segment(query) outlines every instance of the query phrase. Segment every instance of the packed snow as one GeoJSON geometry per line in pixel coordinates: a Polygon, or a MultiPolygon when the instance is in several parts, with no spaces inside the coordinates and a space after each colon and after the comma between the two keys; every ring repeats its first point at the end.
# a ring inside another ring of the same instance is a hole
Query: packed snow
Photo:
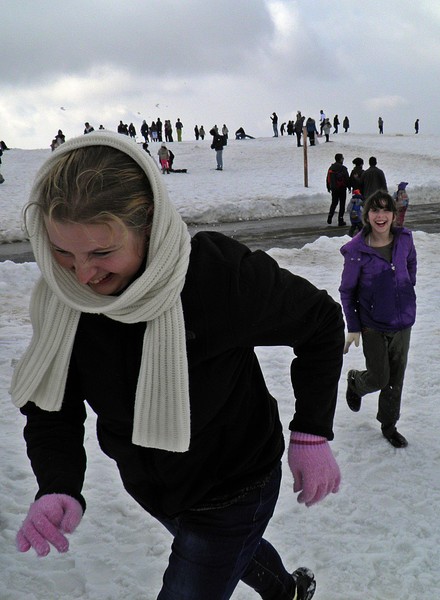
{"type": "MultiPolygon", "coordinates": [[[[305,565],[315,570],[317,582],[316,600],[401,600],[435,598],[440,591],[440,521],[438,517],[440,493],[440,447],[438,442],[440,378],[438,366],[440,274],[440,234],[413,232],[418,255],[418,316],[413,330],[399,428],[409,441],[407,449],[395,449],[382,437],[376,415],[377,393],[366,398],[359,414],[351,413],[344,402],[347,369],[364,367],[362,348],[352,348],[344,360],[335,421],[335,440],[330,444],[341,468],[343,480],[339,493],[308,509],[298,504],[292,490],[292,478],[286,462],[279,502],[266,536],[278,549],[289,569],[305,565]]],[[[21,434],[25,419],[12,404],[8,392],[12,369],[10,360],[19,358],[32,335],[28,315],[29,296],[39,273],[34,263],[15,264],[9,261],[0,263],[0,384],[1,388],[0,589],[0,600],[121,600],[154,600],[160,588],[171,541],[169,534],[134,502],[122,488],[115,465],[96,447],[94,414],[89,415],[87,433],[88,469],[84,492],[89,507],[77,531],[70,536],[70,551],[64,555],[53,551],[45,559],[15,551],[15,535],[37,490],[21,434]]],[[[324,185],[326,171],[336,152],[342,152],[349,170],[353,158],[375,156],[386,175],[391,192],[401,180],[409,182],[410,211],[416,211],[418,204],[437,202],[440,185],[440,142],[433,136],[367,136],[340,133],[331,137],[332,142],[308,148],[309,186],[304,188],[303,152],[291,137],[230,140],[224,151],[224,172],[215,171],[215,154],[210,148],[210,140],[168,144],[175,155],[175,168],[188,168],[188,173],[163,175],[171,196],[184,220],[193,223],[210,223],[299,214],[322,213],[324,222],[330,201],[324,185]]],[[[51,150],[11,150],[4,152],[1,171],[6,179],[0,187],[0,242],[25,239],[20,216],[36,171],[51,150]]],[[[342,265],[339,247],[350,239],[343,235],[336,237],[322,237],[300,249],[272,249],[269,253],[284,267],[307,278],[337,299],[342,265]]],[[[289,379],[290,348],[258,348],[270,391],[278,400],[286,437],[294,406],[289,379]]],[[[257,595],[240,583],[232,599],[249,600],[257,595]]],[[[156,160],[157,145],[150,144],[151,153],[156,160]]]]}

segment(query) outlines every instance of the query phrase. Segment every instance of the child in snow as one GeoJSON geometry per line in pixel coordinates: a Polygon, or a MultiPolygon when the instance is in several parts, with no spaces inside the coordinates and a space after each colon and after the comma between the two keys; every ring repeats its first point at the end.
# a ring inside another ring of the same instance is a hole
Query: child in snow
{"type": "Polygon", "coordinates": [[[406,188],[408,184],[407,182],[400,182],[396,191],[393,196],[395,201],[397,210],[396,223],[397,226],[403,226],[406,212],[409,204],[409,200],[406,188]]]}
{"type": "Polygon", "coordinates": [[[170,153],[165,144],[161,144],[161,146],[158,151],[159,161],[162,169],[162,173],[163,173],[167,172],[169,175],[170,171],[170,166],[169,162],[170,158],[170,153]]]}
{"type": "Polygon", "coordinates": [[[364,199],[359,189],[354,190],[350,201],[347,207],[347,211],[349,215],[351,225],[348,234],[352,238],[355,234],[355,233],[361,230],[363,226],[362,221],[362,210],[364,202],[364,199]]]}
{"type": "Polygon", "coordinates": [[[344,342],[342,313],[338,303],[304,279],[283,269],[263,251],[253,253],[245,246],[216,232],[200,232],[191,240],[188,230],[171,201],[153,160],[132,139],[108,131],[70,139],[47,159],[37,175],[25,213],[27,229],[42,275],[32,295],[31,312],[34,331],[31,344],[14,371],[10,394],[27,419],[24,436],[39,491],[18,533],[17,548],[24,553],[32,547],[40,557],[48,554],[51,544],[60,552],[68,551],[67,535],[80,524],[86,504],[82,491],[86,465],[84,442],[85,401],[97,415],[97,432],[102,450],[114,460],[127,492],[170,531],[174,540],[158,599],[229,599],[241,579],[264,598],[311,600],[315,587],[314,573],[303,567],[289,573],[274,547],[262,537],[275,507],[280,483],[284,438],[276,402],[267,389],[254,346],[290,345],[295,353],[290,372],[295,398],[288,457],[299,502],[309,506],[338,491],[341,476],[330,446],[344,342]]]}
{"type": "Polygon", "coordinates": [[[344,262],[341,284],[339,288],[348,330],[344,352],[346,353],[353,342],[358,346],[361,334],[366,366],[366,370],[348,370],[346,398],[349,408],[356,413],[360,410],[362,398],[366,394],[380,390],[377,418],[381,425],[383,436],[396,448],[407,447],[407,439],[397,431],[396,426],[400,416],[401,398],[410,340],[411,328],[415,321],[416,311],[416,299],[415,292],[417,261],[411,232],[407,229],[394,226],[396,215],[396,208],[393,198],[385,191],[377,191],[365,201],[363,216],[364,226],[362,232],[341,248],[344,262]]]}

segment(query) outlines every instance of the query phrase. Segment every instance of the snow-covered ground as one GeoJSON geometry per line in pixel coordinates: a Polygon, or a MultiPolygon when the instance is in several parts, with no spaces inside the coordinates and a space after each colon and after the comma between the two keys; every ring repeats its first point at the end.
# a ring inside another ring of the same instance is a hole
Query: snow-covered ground
{"type": "MultiPolygon", "coordinates": [[[[315,571],[318,584],[316,600],[419,600],[436,597],[440,590],[440,484],[438,431],[440,423],[440,380],[439,361],[440,235],[414,232],[418,256],[418,318],[414,326],[404,392],[402,416],[399,427],[409,441],[408,449],[395,450],[383,439],[376,419],[377,394],[366,399],[359,414],[350,413],[344,401],[347,368],[362,368],[363,350],[352,348],[344,360],[332,448],[342,469],[343,483],[339,493],[308,509],[296,503],[290,473],[286,465],[278,507],[266,534],[291,568],[306,564],[315,571]]],[[[13,538],[37,490],[22,440],[23,419],[8,396],[12,359],[20,357],[31,335],[28,314],[29,293],[38,275],[36,264],[4,262],[0,264],[0,399],[2,416],[0,422],[0,600],[121,600],[155,600],[169,553],[170,536],[124,492],[114,465],[99,451],[95,439],[93,414],[88,420],[87,443],[89,465],[84,491],[89,507],[77,531],[70,537],[70,552],[59,556],[54,550],[44,559],[16,552],[13,538]]],[[[224,152],[224,172],[215,171],[215,156],[208,141],[174,143],[175,168],[188,168],[189,173],[164,175],[172,197],[185,221],[200,223],[308,213],[327,213],[330,198],[324,187],[325,172],[336,152],[342,152],[350,170],[353,157],[374,155],[385,172],[391,192],[400,180],[409,181],[410,211],[417,211],[417,204],[437,202],[440,185],[440,143],[436,137],[400,136],[362,136],[338,134],[331,143],[309,148],[309,188],[303,186],[303,154],[291,137],[230,141],[224,152]]],[[[51,150],[11,150],[4,153],[2,171],[6,180],[0,187],[0,241],[24,239],[20,214],[36,171],[51,150]]],[[[270,254],[283,266],[305,277],[337,298],[343,258],[338,248],[350,238],[323,237],[299,250],[271,249],[270,254]]],[[[294,408],[288,375],[291,351],[285,348],[259,348],[259,353],[271,393],[278,398],[286,432],[294,408]]],[[[257,596],[241,583],[232,599],[247,600],[257,596]]],[[[158,149],[151,143],[152,155],[158,149]]]]}

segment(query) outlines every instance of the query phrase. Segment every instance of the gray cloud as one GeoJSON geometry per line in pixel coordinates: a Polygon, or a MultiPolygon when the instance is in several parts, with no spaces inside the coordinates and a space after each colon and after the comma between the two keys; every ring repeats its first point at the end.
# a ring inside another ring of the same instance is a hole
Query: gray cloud
{"type": "Polygon", "coordinates": [[[8,64],[0,64],[0,80],[6,83],[17,81],[39,81],[43,77],[54,77],[61,73],[80,74],[97,65],[104,64],[126,69],[136,74],[171,75],[236,71],[246,65],[250,57],[269,41],[273,33],[273,27],[265,1],[227,0],[217,3],[195,0],[187,2],[164,0],[133,1],[109,3],[81,0],[76,2],[17,2],[2,18],[2,46],[8,50],[8,64]]]}
{"type": "Polygon", "coordinates": [[[329,116],[349,114],[354,131],[376,131],[377,111],[382,110],[387,132],[411,131],[415,117],[421,118],[421,132],[439,130],[436,115],[440,53],[440,6],[430,0],[387,0],[370,0],[362,5],[349,0],[330,3],[325,0],[223,0],[213,3],[203,0],[121,0],[111,3],[100,0],[63,0],[57,4],[47,0],[7,0],[1,19],[2,59],[0,63],[0,138],[25,147],[47,145],[47,140],[61,126],[69,136],[81,133],[84,119],[113,128],[120,119],[128,121],[144,118],[182,118],[190,126],[228,120],[231,128],[244,125],[258,135],[270,135],[268,116],[275,109],[283,121],[293,117],[297,109],[316,117],[322,107],[329,116]]]}

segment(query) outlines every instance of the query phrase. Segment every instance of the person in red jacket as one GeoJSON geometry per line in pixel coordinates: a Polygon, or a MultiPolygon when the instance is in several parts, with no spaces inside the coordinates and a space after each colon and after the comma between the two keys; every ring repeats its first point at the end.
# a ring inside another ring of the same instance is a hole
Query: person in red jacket
{"type": "Polygon", "coordinates": [[[171,202],[154,161],[129,137],[103,132],[69,140],[40,168],[25,212],[26,224],[41,274],[31,301],[32,342],[14,372],[11,390],[14,403],[26,417],[25,437],[29,456],[38,482],[38,493],[17,535],[17,549],[45,556],[53,545],[60,553],[68,550],[67,536],[80,524],[86,505],[82,492],[86,463],[84,444],[85,401],[96,414],[99,445],[116,465],[127,492],[172,533],[173,543],[158,600],[229,599],[241,579],[265,599],[311,600],[316,586],[313,572],[304,566],[289,572],[275,548],[263,536],[279,495],[284,438],[276,401],[268,391],[254,347],[288,344],[295,351],[290,373],[295,401],[287,456],[299,502],[310,506],[339,489],[340,472],[330,447],[344,340],[342,312],[339,305],[324,291],[284,269],[264,252],[252,252],[245,246],[216,232],[201,232],[191,240],[187,228],[171,202]]]}

